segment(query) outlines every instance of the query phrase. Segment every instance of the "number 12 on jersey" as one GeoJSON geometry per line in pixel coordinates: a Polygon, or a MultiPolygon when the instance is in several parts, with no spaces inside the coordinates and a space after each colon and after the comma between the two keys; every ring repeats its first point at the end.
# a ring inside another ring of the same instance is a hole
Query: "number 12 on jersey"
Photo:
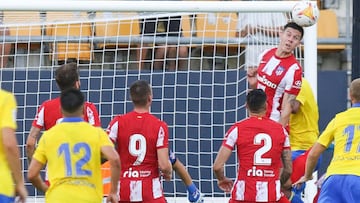
{"type": "Polygon", "coordinates": [[[91,176],[93,171],[84,169],[84,165],[90,161],[91,157],[91,150],[90,146],[86,143],[80,142],[81,143],[77,143],[71,148],[69,144],[70,143],[64,143],[59,146],[58,151],[58,156],[62,156],[63,154],[65,171],[65,176],[91,176]],[[82,153],[83,155],[80,159],[76,160],[75,161],[74,166],[73,163],[73,159],[77,156],[72,156],[72,154],[79,154],[82,153]],[[75,174],[72,173],[74,173],[73,169],[75,169],[75,174]]]}

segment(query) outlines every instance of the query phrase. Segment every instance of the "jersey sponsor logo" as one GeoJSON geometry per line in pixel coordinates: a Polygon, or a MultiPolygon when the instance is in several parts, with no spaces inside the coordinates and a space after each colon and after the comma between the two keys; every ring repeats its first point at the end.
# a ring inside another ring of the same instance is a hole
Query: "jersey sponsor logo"
{"type": "Polygon", "coordinates": [[[258,170],[256,166],[253,166],[253,167],[247,170],[247,176],[252,177],[274,177],[275,175],[273,170],[259,169],[258,170]]]}
{"type": "Polygon", "coordinates": [[[278,76],[282,74],[284,72],[285,68],[281,66],[277,67],[277,68],[275,72],[276,75],[278,76]]]}
{"type": "Polygon", "coordinates": [[[276,89],[277,87],[277,85],[266,78],[266,76],[260,76],[262,77],[258,77],[258,81],[271,88],[276,89]]]}
{"type": "Polygon", "coordinates": [[[151,175],[151,171],[145,171],[139,170],[141,171],[135,170],[134,170],[131,168],[128,169],[128,170],[123,173],[123,177],[130,178],[142,178],[149,177],[151,175]]]}

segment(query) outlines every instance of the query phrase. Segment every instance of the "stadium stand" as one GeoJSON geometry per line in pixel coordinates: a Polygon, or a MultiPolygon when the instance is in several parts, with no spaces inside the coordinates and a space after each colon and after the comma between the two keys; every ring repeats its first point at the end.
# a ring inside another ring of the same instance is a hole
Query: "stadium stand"
{"type": "MultiPolygon", "coordinates": [[[[101,20],[101,22],[97,21],[95,23],[95,36],[102,37],[114,37],[118,36],[123,37],[134,37],[139,36],[139,23],[138,19],[134,17],[138,14],[134,13],[128,13],[100,12],[96,12],[96,19],[107,19],[105,20],[101,20]],[[126,20],[111,20],[119,17],[126,20]]],[[[107,43],[98,43],[96,48],[112,47],[119,46],[123,47],[127,47],[131,46],[130,44],[116,43],[107,43]]]]}
{"type": "Polygon", "coordinates": [[[56,12],[46,12],[46,19],[49,23],[46,29],[46,35],[53,36],[58,38],[65,37],[68,39],[74,37],[74,42],[64,41],[66,42],[53,42],[51,46],[51,59],[57,61],[67,61],[71,59],[82,61],[90,61],[92,57],[92,44],[89,42],[80,42],[80,38],[87,38],[92,36],[92,24],[88,23],[88,14],[85,12],[74,12],[70,13],[56,12]],[[71,20],[78,19],[80,21],[69,24],[64,24],[58,23],[67,19],[71,20]]]}

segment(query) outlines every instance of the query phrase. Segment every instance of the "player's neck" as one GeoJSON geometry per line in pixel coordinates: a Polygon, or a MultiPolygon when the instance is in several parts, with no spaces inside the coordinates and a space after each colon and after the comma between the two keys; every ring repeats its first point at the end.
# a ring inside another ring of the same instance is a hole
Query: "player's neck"
{"type": "Polygon", "coordinates": [[[145,108],[135,107],[134,110],[135,112],[140,113],[148,113],[149,112],[149,108],[145,108]]]}
{"type": "Polygon", "coordinates": [[[251,113],[250,111],[249,116],[251,117],[255,117],[260,118],[265,116],[265,113],[251,113]]]}
{"type": "Polygon", "coordinates": [[[275,55],[279,58],[285,58],[290,56],[291,55],[293,54],[290,52],[285,52],[278,48],[275,53],[275,55]]]}

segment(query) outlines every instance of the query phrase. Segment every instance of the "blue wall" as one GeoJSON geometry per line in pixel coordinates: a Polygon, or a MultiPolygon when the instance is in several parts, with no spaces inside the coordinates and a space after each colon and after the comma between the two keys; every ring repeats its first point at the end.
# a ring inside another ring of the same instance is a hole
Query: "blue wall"
{"type": "MultiPolygon", "coordinates": [[[[163,72],[155,73],[141,72],[105,71],[95,70],[91,71],[81,70],[81,88],[87,96],[88,100],[96,104],[100,112],[103,129],[107,126],[113,115],[124,113],[131,110],[132,106],[128,98],[126,89],[134,80],[143,79],[151,81],[154,97],[152,112],[168,123],[172,147],[181,161],[189,166],[188,170],[204,193],[219,195],[224,195],[217,187],[212,173],[211,166],[221,143],[224,133],[230,127],[232,123],[245,117],[246,113],[244,106],[245,99],[246,81],[238,79],[244,77],[245,73],[238,70],[190,72],[163,72]],[[211,191],[213,186],[216,191],[211,191]],[[200,176],[203,181],[199,182],[200,176]]],[[[53,79],[53,72],[48,70],[28,70],[24,71],[2,70],[0,74],[2,88],[15,92],[18,104],[18,128],[17,135],[21,146],[25,141],[37,108],[44,100],[58,96],[58,90],[53,79]]],[[[347,105],[347,80],[345,71],[319,72],[318,87],[318,99],[320,114],[319,126],[322,131],[329,120],[338,112],[345,110],[347,105]]],[[[176,191],[177,195],[185,192],[185,188],[177,177],[177,181],[164,185],[169,195],[176,191]]],[[[234,177],[236,173],[235,157],[233,155],[228,162],[227,173],[229,177],[234,177]]],[[[34,195],[33,187],[29,186],[30,195],[34,195]]],[[[25,150],[21,150],[23,154],[25,150]]]]}

